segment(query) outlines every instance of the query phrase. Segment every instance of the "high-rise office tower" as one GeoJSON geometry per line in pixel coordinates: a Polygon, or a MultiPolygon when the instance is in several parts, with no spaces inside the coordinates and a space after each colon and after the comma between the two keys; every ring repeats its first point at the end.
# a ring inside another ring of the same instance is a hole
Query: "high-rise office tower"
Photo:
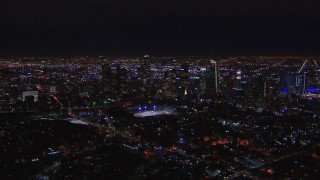
{"type": "Polygon", "coordinates": [[[114,95],[125,93],[127,90],[127,71],[126,69],[122,69],[119,64],[113,64],[108,64],[103,66],[102,75],[102,83],[103,91],[106,92],[110,93],[114,95]]]}
{"type": "Polygon", "coordinates": [[[280,87],[281,93],[285,93],[283,94],[290,93],[290,94],[294,93],[294,86],[295,78],[294,73],[293,73],[286,71],[282,71],[280,74],[280,87]]]}
{"type": "Polygon", "coordinates": [[[243,91],[243,88],[241,83],[242,77],[242,73],[241,69],[237,69],[236,72],[236,73],[233,78],[233,90],[238,91],[243,91]]]}
{"type": "MultiPolygon", "coordinates": [[[[307,83],[307,77],[306,72],[301,72],[303,73],[297,73],[295,76],[295,84],[294,82],[296,92],[297,94],[304,95],[306,93],[307,83]]],[[[280,79],[280,85],[281,83],[281,77],[280,79]]]]}
{"type": "Polygon", "coordinates": [[[180,65],[180,69],[177,72],[177,79],[176,77],[177,83],[177,93],[178,99],[181,99],[186,100],[190,93],[189,92],[190,81],[189,76],[189,66],[188,62],[185,62],[180,65]]]}
{"type": "Polygon", "coordinates": [[[206,93],[211,96],[215,96],[217,94],[218,90],[218,74],[217,65],[216,61],[212,60],[210,62],[210,66],[207,70],[207,78],[206,89],[206,93]]]}
{"type": "Polygon", "coordinates": [[[207,72],[207,68],[204,68],[204,67],[200,69],[200,92],[201,94],[205,94],[206,92],[206,83],[207,85],[206,80],[207,72]]]}

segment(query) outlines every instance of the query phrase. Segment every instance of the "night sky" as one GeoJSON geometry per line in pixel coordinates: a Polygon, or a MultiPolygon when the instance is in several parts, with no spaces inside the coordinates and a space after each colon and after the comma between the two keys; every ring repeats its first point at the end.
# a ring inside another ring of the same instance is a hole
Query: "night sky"
{"type": "Polygon", "coordinates": [[[4,0],[0,2],[0,56],[23,55],[51,55],[55,56],[66,55],[141,55],[145,54],[164,55],[207,55],[211,52],[215,55],[320,55],[320,2],[316,0],[235,0],[107,0],[100,1],[92,0],[4,0]]]}

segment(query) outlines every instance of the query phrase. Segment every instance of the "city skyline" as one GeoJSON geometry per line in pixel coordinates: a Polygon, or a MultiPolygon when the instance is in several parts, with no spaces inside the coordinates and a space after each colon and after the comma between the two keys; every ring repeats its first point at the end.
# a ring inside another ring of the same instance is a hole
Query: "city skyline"
{"type": "Polygon", "coordinates": [[[213,60],[208,57],[155,57],[146,55],[139,58],[78,57],[60,58],[5,58],[0,60],[0,146],[0,172],[2,179],[49,179],[53,178],[122,179],[223,179],[247,178],[252,179],[283,179],[296,178],[306,179],[319,177],[320,146],[319,141],[320,133],[319,129],[320,111],[319,57],[310,58],[298,57],[218,57],[213,60]]]}
{"type": "Polygon", "coordinates": [[[267,0],[89,0],[41,0],[8,0],[0,3],[0,179],[219,179],[319,179],[320,175],[320,6],[319,0],[267,0]]]}

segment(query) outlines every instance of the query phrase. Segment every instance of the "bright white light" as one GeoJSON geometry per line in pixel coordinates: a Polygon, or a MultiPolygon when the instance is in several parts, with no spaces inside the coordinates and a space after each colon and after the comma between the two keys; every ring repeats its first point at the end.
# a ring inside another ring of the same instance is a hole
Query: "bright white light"
{"type": "Polygon", "coordinates": [[[144,112],[140,112],[133,115],[136,117],[148,117],[152,116],[167,115],[172,115],[176,113],[173,111],[146,111],[144,112]]]}
{"type": "Polygon", "coordinates": [[[70,122],[70,123],[74,124],[78,124],[87,125],[89,124],[85,122],[80,120],[73,120],[71,121],[70,122]]]}

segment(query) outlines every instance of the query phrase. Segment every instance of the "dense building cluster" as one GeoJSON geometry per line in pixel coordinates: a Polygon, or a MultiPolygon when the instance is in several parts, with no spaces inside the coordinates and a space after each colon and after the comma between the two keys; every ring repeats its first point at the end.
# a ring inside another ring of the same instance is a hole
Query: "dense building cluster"
{"type": "Polygon", "coordinates": [[[187,101],[196,100],[201,97],[208,96],[211,98],[217,94],[218,87],[217,64],[214,60],[209,61],[203,64],[193,63],[186,61],[180,62],[176,60],[166,60],[165,62],[160,59],[154,59],[144,58],[146,59],[120,64],[120,62],[104,65],[102,69],[102,86],[104,91],[113,95],[118,96],[122,94],[140,94],[144,96],[148,96],[153,98],[170,99],[174,99],[187,101]]]}

